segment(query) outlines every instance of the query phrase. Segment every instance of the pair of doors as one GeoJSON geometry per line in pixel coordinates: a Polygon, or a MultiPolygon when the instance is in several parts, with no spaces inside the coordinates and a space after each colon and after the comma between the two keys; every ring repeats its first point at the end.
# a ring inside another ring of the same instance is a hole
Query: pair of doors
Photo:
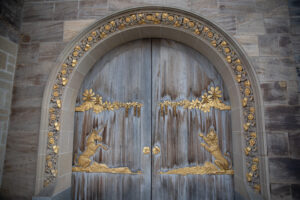
{"type": "Polygon", "coordinates": [[[75,117],[75,127],[73,151],[73,165],[72,188],[74,199],[141,199],[145,200],[156,199],[233,199],[233,174],[231,158],[231,123],[229,98],[221,77],[210,62],[195,50],[173,41],[161,39],[145,39],[131,42],[114,49],[99,60],[85,78],[83,82],[77,99],[75,117]],[[216,140],[208,140],[214,135],[216,140]]]}

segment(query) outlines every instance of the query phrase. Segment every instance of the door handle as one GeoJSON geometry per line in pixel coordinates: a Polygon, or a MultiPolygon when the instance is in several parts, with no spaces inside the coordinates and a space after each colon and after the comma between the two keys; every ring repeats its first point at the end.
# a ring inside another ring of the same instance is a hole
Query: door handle
{"type": "Polygon", "coordinates": [[[160,148],[158,146],[154,146],[156,147],[153,147],[152,152],[155,156],[157,154],[160,153],[160,148]]]}
{"type": "Polygon", "coordinates": [[[150,147],[147,146],[143,148],[143,152],[145,155],[150,153],[150,147]]]}

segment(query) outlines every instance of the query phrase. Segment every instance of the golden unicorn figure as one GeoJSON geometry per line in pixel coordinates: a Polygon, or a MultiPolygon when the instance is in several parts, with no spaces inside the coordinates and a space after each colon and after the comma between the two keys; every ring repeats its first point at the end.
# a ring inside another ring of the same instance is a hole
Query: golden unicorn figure
{"type": "Polygon", "coordinates": [[[229,164],[228,162],[222,154],[219,147],[218,138],[214,129],[212,127],[206,137],[201,133],[198,135],[207,143],[201,143],[202,146],[210,153],[215,157],[215,161],[214,162],[217,167],[219,167],[220,170],[229,170],[229,164]]]}
{"type": "Polygon", "coordinates": [[[97,140],[98,142],[102,142],[102,137],[98,135],[99,133],[103,131],[103,127],[100,131],[93,130],[89,137],[88,137],[85,150],[79,157],[78,160],[78,164],[79,166],[84,168],[88,167],[91,163],[91,161],[90,157],[94,155],[99,147],[100,147],[105,150],[107,150],[107,147],[100,143],[101,144],[96,144],[97,140]]]}

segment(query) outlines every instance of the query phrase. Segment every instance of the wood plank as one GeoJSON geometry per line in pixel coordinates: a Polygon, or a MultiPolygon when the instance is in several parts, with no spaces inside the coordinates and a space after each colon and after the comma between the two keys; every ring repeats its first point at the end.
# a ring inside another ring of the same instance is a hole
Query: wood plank
{"type": "Polygon", "coordinates": [[[141,40],[128,43],[113,50],[99,60],[88,74],[85,79],[80,90],[77,100],[77,106],[83,102],[82,97],[84,90],[92,88],[95,93],[103,97],[103,101],[136,102],[143,103],[140,117],[134,116],[133,109],[129,110],[128,118],[125,114],[125,109],[121,109],[116,111],[107,111],[97,114],[91,110],[84,112],[77,112],[75,115],[74,155],[75,165],[77,156],[81,154],[85,149],[87,135],[90,133],[93,128],[98,129],[105,127],[103,134],[103,143],[110,148],[106,151],[101,149],[97,151],[92,160],[99,163],[103,163],[111,167],[127,167],[134,172],[142,171],[142,174],[135,175],[129,174],[86,173],[78,172],[73,172],[73,189],[74,199],[150,199],[151,171],[151,156],[142,154],[143,146],[151,146],[151,51],[150,40],[141,40]]]}
{"type": "Polygon", "coordinates": [[[152,147],[157,145],[162,149],[159,154],[153,155],[152,168],[152,199],[233,199],[233,177],[230,175],[189,175],[185,176],[172,174],[159,174],[159,172],[179,168],[199,165],[203,165],[205,161],[213,162],[214,158],[200,145],[202,141],[198,135],[201,131],[205,136],[208,132],[209,128],[214,127],[218,135],[220,147],[223,153],[231,152],[231,130],[230,111],[222,111],[213,109],[208,114],[198,110],[189,110],[178,107],[175,114],[171,108],[168,108],[168,114],[161,116],[159,103],[166,100],[176,101],[184,99],[191,100],[201,96],[205,92],[212,86],[219,86],[224,96],[224,102],[229,105],[228,95],[223,83],[221,76],[216,71],[210,62],[196,51],[181,44],[168,40],[152,39],[152,147]]]}

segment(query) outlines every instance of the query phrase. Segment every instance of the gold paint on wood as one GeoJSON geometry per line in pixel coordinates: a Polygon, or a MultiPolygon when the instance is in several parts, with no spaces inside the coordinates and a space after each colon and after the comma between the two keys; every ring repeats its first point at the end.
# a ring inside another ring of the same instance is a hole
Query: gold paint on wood
{"type": "Polygon", "coordinates": [[[231,166],[229,166],[229,163],[223,155],[219,147],[219,144],[217,135],[214,129],[212,128],[207,135],[208,136],[204,136],[201,132],[199,135],[205,142],[206,143],[201,143],[201,147],[202,145],[215,159],[214,164],[210,162],[205,162],[204,165],[200,166],[187,167],[170,170],[166,172],[160,172],[160,174],[174,174],[183,175],[194,174],[205,175],[203,174],[220,175],[226,174],[233,175],[235,171],[231,169],[231,166]]]}
{"type": "Polygon", "coordinates": [[[214,108],[222,110],[229,110],[232,108],[231,107],[223,103],[220,99],[222,97],[221,92],[218,87],[211,87],[209,92],[208,90],[209,94],[205,93],[202,95],[202,99],[201,100],[197,99],[191,101],[185,100],[184,100],[177,102],[165,101],[161,103],[160,104],[160,109],[161,115],[165,114],[166,116],[168,109],[167,111],[168,106],[172,107],[173,108],[173,112],[176,112],[176,107],[181,106],[186,109],[198,109],[204,112],[209,112],[210,108],[214,108]]]}
{"type": "Polygon", "coordinates": [[[136,173],[132,172],[128,167],[110,168],[105,164],[94,162],[91,164],[92,160],[89,158],[91,157],[95,154],[99,147],[100,147],[104,150],[108,150],[108,148],[102,144],[102,138],[98,133],[103,131],[103,127],[100,131],[93,130],[88,137],[86,143],[85,150],[78,158],[77,166],[72,167],[72,171],[75,172],[82,172],[99,173],[130,174],[141,174],[140,170],[136,173]],[[101,143],[96,144],[98,143],[96,142],[101,142],[101,143]]]}
{"type": "Polygon", "coordinates": [[[82,112],[87,111],[91,109],[96,113],[100,113],[104,111],[110,111],[117,110],[123,108],[125,108],[125,115],[128,116],[128,112],[130,108],[134,108],[134,115],[140,117],[141,109],[141,108],[143,104],[136,102],[128,102],[124,103],[120,102],[114,102],[112,103],[107,101],[103,102],[101,96],[97,95],[95,97],[95,94],[92,89],[85,90],[83,94],[83,101],[84,101],[81,105],[76,107],[75,110],[77,112],[82,112]]]}
{"type": "Polygon", "coordinates": [[[155,155],[159,154],[160,152],[160,148],[157,146],[156,146],[152,149],[152,153],[155,155]]]}
{"type": "Polygon", "coordinates": [[[145,154],[149,154],[150,152],[150,147],[144,147],[143,150],[144,155],[145,154]]]}

